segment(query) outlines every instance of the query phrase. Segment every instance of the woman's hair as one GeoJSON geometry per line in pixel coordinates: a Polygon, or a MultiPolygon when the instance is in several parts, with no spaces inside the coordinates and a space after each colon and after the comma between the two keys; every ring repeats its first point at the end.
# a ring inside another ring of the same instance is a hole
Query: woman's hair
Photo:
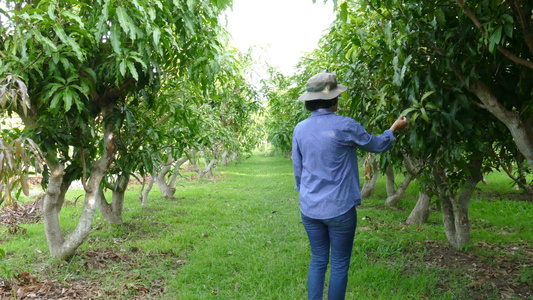
{"type": "Polygon", "coordinates": [[[330,108],[330,107],[335,105],[338,100],[338,97],[328,100],[319,100],[305,101],[305,105],[306,109],[312,112],[318,109],[325,108],[330,108]]]}

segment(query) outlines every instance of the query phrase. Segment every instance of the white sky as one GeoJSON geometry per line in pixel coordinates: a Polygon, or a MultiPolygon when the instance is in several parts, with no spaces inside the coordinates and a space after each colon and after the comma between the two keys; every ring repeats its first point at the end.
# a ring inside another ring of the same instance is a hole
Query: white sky
{"type": "MultiPolygon", "coordinates": [[[[242,52],[246,52],[252,45],[260,48],[254,51],[254,57],[261,56],[261,60],[267,62],[271,65],[276,67],[286,75],[292,74],[294,67],[304,52],[308,52],[317,48],[318,41],[334,19],[333,8],[333,1],[329,0],[325,5],[323,0],[316,0],[315,4],[310,0],[233,0],[233,10],[229,10],[227,17],[228,23],[227,28],[232,37],[232,45],[242,52]],[[262,48],[267,53],[261,53],[262,48]]],[[[0,6],[5,7],[4,1],[0,0],[0,6]]]]}
{"type": "Polygon", "coordinates": [[[324,5],[322,0],[317,0],[315,4],[310,0],[233,0],[233,11],[228,12],[228,30],[233,39],[232,45],[242,52],[246,52],[248,48],[255,45],[265,49],[266,53],[261,56],[263,60],[276,67],[285,75],[292,75],[294,67],[304,52],[309,52],[316,48],[319,40],[334,19],[332,0],[324,5]]]}

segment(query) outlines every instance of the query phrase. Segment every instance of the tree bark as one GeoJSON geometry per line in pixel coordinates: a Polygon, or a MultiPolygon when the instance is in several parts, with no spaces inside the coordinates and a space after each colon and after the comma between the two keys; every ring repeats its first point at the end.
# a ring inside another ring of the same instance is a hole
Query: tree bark
{"type": "Polygon", "coordinates": [[[448,239],[452,246],[458,249],[465,247],[470,242],[469,219],[468,214],[469,202],[477,184],[482,178],[481,167],[482,163],[482,159],[476,159],[471,161],[470,172],[471,175],[467,177],[459,193],[454,193],[449,186],[446,173],[442,167],[435,165],[433,169],[433,176],[436,182],[441,202],[441,208],[445,232],[448,239]]]}
{"type": "Polygon", "coordinates": [[[420,225],[428,220],[430,214],[431,204],[431,198],[424,192],[420,191],[418,200],[414,208],[411,212],[406,222],[408,224],[420,225]]]}
{"type": "Polygon", "coordinates": [[[124,201],[125,192],[129,183],[130,173],[119,175],[115,188],[111,189],[112,193],[112,202],[108,203],[102,188],[99,189],[99,200],[97,203],[99,211],[109,224],[117,225],[121,225],[123,223],[122,218],[123,207],[124,201]]]}
{"type": "Polygon", "coordinates": [[[49,162],[48,165],[50,168],[50,177],[43,203],[42,210],[43,208],[43,222],[44,220],[45,233],[50,252],[53,257],[58,245],[62,245],[65,240],[61,232],[59,221],[59,215],[64,199],[61,199],[63,178],[64,176],[64,167],[62,164],[58,163],[54,165],[49,162]]]}
{"type": "MultiPolygon", "coordinates": [[[[387,187],[387,193],[388,195],[384,205],[388,206],[392,206],[396,205],[403,196],[408,187],[412,180],[416,178],[419,174],[421,170],[421,165],[420,160],[416,160],[406,154],[404,154],[403,164],[407,172],[405,177],[403,181],[399,185],[397,190],[394,190],[394,186],[387,187]]],[[[390,174],[387,174],[388,179],[389,178],[390,174]]],[[[394,176],[393,172],[392,174],[392,178],[394,176]]],[[[389,171],[386,172],[391,172],[393,171],[389,171]]]]}
{"type": "Polygon", "coordinates": [[[155,180],[155,176],[152,176],[147,188],[146,189],[142,197],[141,204],[142,209],[146,209],[147,207],[147,202],[148,196],[150,192],[153,187],[153,185],[156,179],[155,180]]]}
{"type": "Polygon", "coordinates": [[[217,160],[218,153],[221,147],[221,144],[217,144],[213,150],[213,158],[208,162],[206,161],[204,169],[201,169],[197,166],[196,159],[191,160],[191,163],[192,169],[198,173],[198,178],[201,179],[206,175],[208,175],[212,176],[212,169],[217,160]]]}
{"type": "Polygon", "coordinates": [[[223,166],[227,166],[229,164],[228,153],[229,153],[227,149],[225,149],[222,151],[221,158],[222,164],[223,166]]]}
{"type": "Polygon", "coordinates": [[[395,192],[395,193],[387,197],[385,203],[386,206],[393,206],[397,204],[399,200],[401,200],[410,183],[414,178],[414,177],[411,173],[407,172],[404,179],[395,192]]]}
{"type": "Polygon", "coordinates": [[[508,110],[499,103],[497,98],[491,91],[489,87],[482,82],[478,82],[472,86],[471,90],[480,100],[484,105],[483,107],[499,119],[503,123],[507,126],[519,151],[525,158],[530,168],[533,168],[533,135],[532,120],[522,120],[520,114],[508,110]]]}
{"type": "Polygon", "coordinates": [[[155,180],[161,192],[163,197],[168,199],[173,197],[175,190],[174,188],[167,185],[166,178],[167,174],[169,173],[172,168],[172,165],[174,161],[171,154],[169,154],[167,158],[167,161],[160,170],[155,177],[155,180]]]}
{"type": "MultiPolygon", "coordinates": [[[[73,256],[76,250],[86,239],[90,231],[97,206],[99,194],[99,186],[113,159],[116,149],[114,142],[114,136],[110,126],[104,125],[104,150],[101,158],[93,163],[90,176],[88,182],[85,186],[85,198],[83,207],[77,227],[65,238],[62,236],[59,221],[59,213],[64,197],[61,200],[62,188],[66,187],[63,183],[65,173],[63,164],[58,163],[54,164],[49,161],[47,162],[51,170],[50,182],[47,189],[43,205],[43,216],[47,241],[49,246],[49,250],[52,257],[67,260],[73,256]]],[[[106,107],[101,109],[104,117],[111,112],[112,107],[106,107]]],[[[69,188],[67,187],[64,192],[69,188]]]]}
{"type": "Polygon", "coordinates": [[[189,158],[185,157],[175,162],[169,153],[167,162],[159,172],[156,177],[156,182],[164,198],[169,199],[173,198],[176,190],[174,186],[176,179],[179,174],[179,169],[189,158]],[[171,171],[172,167],[174,167],[174,172],[168,183],[167,183],[166,179],[169,172],[171,171]]]}
{"type": "Polygon", "coordinates": [[[386,179],[387,177],[386,185],[387,197],[389,197],[393,195],[396,192],[395,187],[395,176],[393,168],[391,164],[389,164],[386,169],[386,179]]]}
{"type": "Polygon", "coordinates": [[[208,163],[206,163],[204,169],[200,169],[195,162],[192,165],[192,169],[198,173],[198,178],[201,179],[207,175],[212,175],[212,171],[211,170],[213,166],[216,161],[216,158],[214,158],[208,163]]]}

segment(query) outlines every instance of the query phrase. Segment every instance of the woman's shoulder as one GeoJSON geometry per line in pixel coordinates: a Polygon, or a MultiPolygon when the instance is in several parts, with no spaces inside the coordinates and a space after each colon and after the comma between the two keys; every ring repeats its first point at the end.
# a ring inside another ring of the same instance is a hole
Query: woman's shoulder
{"type": "Polygon", "coordinates": [[[359,122],[352,118],[347,116],[337,115],[336,116],[336,117],[339,121],[344,123],[349,126],[355,126],[353,125],[361,126],[359,122]]]}

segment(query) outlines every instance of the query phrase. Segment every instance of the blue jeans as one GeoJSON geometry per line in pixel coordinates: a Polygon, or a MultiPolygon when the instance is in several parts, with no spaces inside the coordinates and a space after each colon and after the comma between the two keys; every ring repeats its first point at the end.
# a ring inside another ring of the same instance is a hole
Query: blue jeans
{"type": "Polygon", "coordinates": [[[330,248],[331,250],[331,267],[328,292],[328,300],[345,299],[348,276],[348,272],[357,222],[357,214],[355,206],[342,215],[332,218],[323,220],[310,218],[302,214],[302,222],[307,233],[310,242],[312,255],[308,273],[308,297],[310,300],[323,299],[325,275],[330,257],[330,248]]]}

